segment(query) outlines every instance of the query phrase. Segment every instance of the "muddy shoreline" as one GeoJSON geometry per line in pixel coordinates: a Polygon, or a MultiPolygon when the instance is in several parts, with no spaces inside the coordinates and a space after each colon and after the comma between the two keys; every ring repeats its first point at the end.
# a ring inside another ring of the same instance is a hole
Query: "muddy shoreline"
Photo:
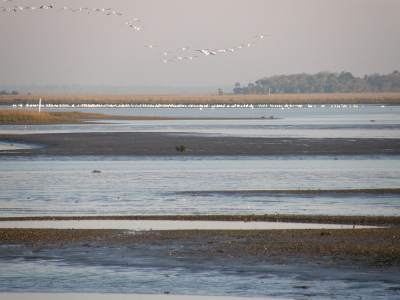
{"type": "Polygon", "coordinates": [[[138,231],[134,232],[126,230],[104,229],[0,229],[0,245],[17,245],[30,249],[46,249],[83,247],[83,252],[92,247],[101,248],[105,251],[111,251],[116,247],[121,248],[128,247],[131,252],[156,258],[183,258],[189,261],[204,259],[232,259],[232,263],[245,262],[249,258],[261,262],[284,261],[286,265],[298,260],[316,262],[323,260],[335,265],[343,264],[347,265],[368,266],[393,265],[400,268],[400,217],[330,216],[249,215],[233,216],[103,216],[81,217],[38,217],[0,218],[0,227],[2,221],[53,220],[156,220],[203,220],[244,221],[301,222],[339,224],[380,225],[385,227],[380,228],[360,229],[321,229],[257,230],[177,230],[155,231],[138,231]],[[153,249],[150,253],[147,249],[153,249]]]}
{"type": "Polygon", "coordinates": [[[23,150],[0,151],[0,156],[40,156],[44,155],[51,156],[99,156],[103,155],[124,156],[245,156],[277,156],[300,155],[304,156],[321,155],[337,156],[344,155],[400,155],[400,139],[380,138],[373,139],[365,138],[275,138],[218,136],[212,135],[148,132],[96,132],[88,133],[75,133],[20,134],[0,134],[0,142],[10,144],[17,143],[35,146],[35,148],[23,150]],[[175,149],[178,145],[185,145],[189,151],[182,152],[175,149]]]}
{"type": "Polygon", "coordinates": [[[400,266],[400,228],[371,229],[345,229],[323,230],[312,229],[300,230],[188,230],[137,232],[129,232],[125,230],[117,230],[101,229],[97,230],[75,229],[0,229],[0,245],[19,245],[30,249],[84,246],[85,250],[91,247],[102,247],[106,251],[116,247],[129,247],[134,252],[136,247],[151,249],[157,248],[157,250],[146,254],[158,257],[179,257],[191,260],[218,258],[227,258],[236,260],[245,260],[250,257],[260,260],[283,259],[288,262],[292,258],[302,257],[306,259],[315,260],[327,259],[333,263],[341,263],[361,265],[393,265],[400,266]]]}

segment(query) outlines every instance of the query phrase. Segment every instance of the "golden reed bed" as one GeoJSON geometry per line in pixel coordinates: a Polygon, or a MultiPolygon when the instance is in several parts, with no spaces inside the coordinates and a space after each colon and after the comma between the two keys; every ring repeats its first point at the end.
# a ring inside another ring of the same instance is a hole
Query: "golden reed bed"
{"type": "Polygon", "coordinates": [[[133,94],[41,94],[0,95],[0,105],[25,104],[37,104],[39,99],[42,99],[42,104],[84,104],[152,104],[164,104],[168,103],[175,104],[269,104],[316,104],[320,103],[329,104],[379,104],[396,105],[400,104],[400,93],[345,93],[343,94],[283,94],[261,95],[183,95],[143,94],[139,95],[133,94]]]}

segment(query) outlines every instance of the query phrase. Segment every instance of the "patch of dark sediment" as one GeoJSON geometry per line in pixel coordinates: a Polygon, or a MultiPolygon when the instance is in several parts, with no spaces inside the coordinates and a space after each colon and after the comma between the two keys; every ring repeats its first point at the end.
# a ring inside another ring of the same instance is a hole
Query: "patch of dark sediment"
{"type": "Polygon", "coordinates": [[[301,138],[271,138],[257,137],[213,136],[191,134],[148,132],[80,132],[78,133],[57,133],[17,135],[9,134],[0,134],[0,141],[29,144],[46,145],[45,147],[16,152],[0,153],[0,155],[8,155],[31,156],[37,155],[60,156],[95,155],[132,156],[288,156],[299,155],[303,156],[322,155],[334,156],[349,155],[400,155],[399,139],[381,138],[354,138],[350,139],[344,138],[324,138],[306,139],[307,143],[301,138]],[[185,145],[189,151],[176,151],[176,145],[185,145]]]}
{"type": "Polygon", "coordinates": [[[188,191],[176,192],[182,194],[328,194],[326,195],[335,194],[400,194],[400,188],[383,188],[379,189],[331,189],[327,190],[323,189],[291,190],[212,190],[192,191],[188,191]]]}
{"type": "Polygon", "coordinates": [[[299,255],[312,256],[318,258],[334,257],[336,261],[349,259],[353,262],[373,264],[400,264],[400,228],[351,229],[343,229],[323,230],[319,229],[275,230],[186,230],[138,232],[134,234],[125,230],[112,230],[58,229],[0,229],[0,245],[20,245],[27,248],[50,247],[66,247],[74,245],[84,245],[87,252],[87,247],[120,247],[129,246],[131,252],[140,247],[159,249],[151,255],[182,258],[198,258],[202,256],[241,259],[248,257],[257,257],[261,259],[268,259],[272,256],[286,258],[299,255]]]}
{"type": "Polygon", "coordinates": [[[331,224],[356,225],[385,226],[400,226],[400,217],[392,216],[341,216],[319,215],[290,215],[266,214],[264,215],[139,215],[105,216],[53,216],[19,217],[4,217],[0,218],[0,229],[1,227],[1,221],[42,221],[46,220],[50,221],[63,220],[159,220],[204,221],[232,221],[255,222],[259,221],[268,222],[283,222],[306,223],[331,224]]]}

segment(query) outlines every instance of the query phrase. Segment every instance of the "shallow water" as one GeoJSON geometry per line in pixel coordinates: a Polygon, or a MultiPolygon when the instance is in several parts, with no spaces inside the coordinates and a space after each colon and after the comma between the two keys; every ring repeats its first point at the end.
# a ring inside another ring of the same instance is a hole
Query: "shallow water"
{"type": "Polygon", "coordinates": [[[352,229],[375,228],[380,226],[364,226],[358,225],[356,226],[344,224],[326,224],[304,223],[278,222],[255,222],[221,221],[186,221],[164,220],[63,220],[49,221],[0,221],[0,228],[24,228],[57,229],[118,229],[134,231],[171,230],[263,230],[286,229],[352,229]]]}
{"type": "MultiPolygon", "coordinates": [[[[60,300],[68,300],[72,299],[77,300],[108,300],[112,298],[114,300],[133,300],[131,299],[140,300],[170,300],[172,296],[175,300],[184,300],[186,299],[195,300],[245,300],[249,297],[241,297],[219,296],[205,296],[183,295],[173,295],[173,296],[166,294],[161,295],[153,294],[117,294],[83,293],[22,293],[0,293],[0,298],[6,300],[51,300],[55,299],[60,300]]],[[[286,300],[283,298],[277,298],[263,297],[261,298],[252,298],[252,299],[275,300],[286,300]]]]}
{"type": "Polygon", "coordinates": [[[101,215],[164,214],[268,214],[367,215],[400,216],[400,203],[398,195],[388,194],[379,195],[373,194],[281,194],[251,193],[252,190],[362,189],[373,188],[397,188],[400,176],[400,160],[395,158],[367,157],[336,159],[329,157],[310,158],[306,157],[281,159],[276,157],[262,158],[235,158],[225,157],[190,159],[172,158],[134,158],[111,161],[104,158],[73,157],[62,160],[58,157],[51,160],[24,159],[20,161],[12,160],[0,161],[0,179],[2,191],[0,198],[0,217],[19,216],[101,215]],[[226,190],[241,191],[241,193],[215,193],[226,190]],[[182,193],[188,191],[210,191],[207,193],[182,193]],[[102,173],[91,173],[99,169],[102,173]]]}
{"type": "MultiPolygon", "coordinates": [[[[132,120],[128,121],[114,120],[99,120],[109,124],[61,125],[0,125],[0,134],[9,132],[25,134],[29,133],[58,132],[90,132],[94,131],[143,132],[149,131],[156,132],[174,132],[221,135],[272,137],[300,137],[319,138],[323,137],[370,138],[398,138],[400,134],[400,106],[382,107],[369,105],[357,107],[337,108],[323,107],[282,109],[278,108],[227,108],[213,109],[209,108],[201,110],[193,108],[79,108],[80,111],[108,114],[121,115],[156,116],[176,117],[257,118],[250,120],[132,120]],[[262,119],[261,116],[280,118],[274,120],[262,119]]],[[[79,110],[76,108],[70,109],[46,109],[49,110],[64,111],[79,110]]]]}
{"type": "Polygon", "coordinates": [[[398,297],[400,284],[398,276],[398,269],[394,267],[386,267],[364,268],[359,266],[331,265],[328,258],[313,262],[300,258],[292,260],[290,265],[285,258],[270,257],[264,262],[256,258],[248,257],[241,259],[230,258],[223,255],[216,255],[209,257],[200,256],[196,258],[189,258],[183,255],[168,255],[162,247],[136,244],[112,246],[106,248],[88,244],[66,247],[38,248],[33,251],[21,246],[7,247],[0,247],[2,260],[0,260],[0,292],[14,292],[41,293],[45,291],[51,293],[83,293],[162,294],[169,293],[173,299],[174,295],[209,295],[253,297],[262,297],[300,299],[312,297],[314,299],[394,299],[398,297]]]}

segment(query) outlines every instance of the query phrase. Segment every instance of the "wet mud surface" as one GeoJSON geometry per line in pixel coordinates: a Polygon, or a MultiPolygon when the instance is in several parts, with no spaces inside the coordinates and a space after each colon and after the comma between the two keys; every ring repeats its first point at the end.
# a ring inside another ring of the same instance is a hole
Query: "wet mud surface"
{"type": "Polygon", "coordinates": [[[32,149],[0,152],[0,156],[7,155],[30,156],[40,155],[61,156],[91,155],[138,156],[258,156],[278,155],[282,156],[293,155],[400,155],[400,144],[399,139],[379,138],[356,138],[352,139],[340,138],[271,138],[249,137],[207,136],[202,135],[170,133],[140,132],[92,132],[90,133],[57,133],[21,135],[5,134],[0,134],[0,141],[6,143],[21,143],[41,147],[32,149]],[[178,151],[174,148],[180,145],[187,147],[188,151],[178,151]]]}
{"type": "Polygon", "coordinates": [[[273,214],[257,215],[251,214],[253,215],[132,215],[110,216],[65,216],[21,217],[4,217],[0,218],[0,229],[1,227],[1,221],[42,221],[47,220],[51,221],[60,220],[165,220],[198,221],[237,221],[250,222],[254,221],[275,222],[316,223],[325,224],[341,224],[379,226],[400,226],[400,217],[390,216],[344,216],[322,215],[285,215],[273,214]]]}
{"type": "Polygon", "coordinates": [[[389,228],[359,229],[337,229],[323,230],[319,229],[273,230],[200,230],[132,232],[124,230],[113,230],[101,229],[97,230],[75,229],[0,229],[0,245],[18,245],[29,249],[44,248],[53,249],[79,246],[101,248],[105,251],[110,251],[114,248],[129,247],[131,252],[156,258],[173,256],[195,261],[199,259],[229,258],[236,262],[250,258],[260,260],[283,260],[288,263],[299,258],[312,261],[327,260],[331,263],[370,266],[389,265],[400,266],[400,228],[396,227],[389,228]],[[146,248],[150,252],[143,253],[146,248]]]}
{"type": "Polygon", "coordinates": [[[144,231],[135,232],[124,230],[100,229],[0,229],[0,245],[19,245],[30,248],[39,248],[65,247],[84,244],[89,247],[114,247],[140,245],[152,248],[156,246],[158,250],[151,253],[156,256],[175,255],[196,259],[202,256],[207,257],[219,256],[240,259],[247,257],[256,257],[260,259],[266,259],[270,257],[287,260],[291,257],[301,256],[310,260],[331,258],[338,262],[343,261],[350,263],[374,265],[379,264],[391,264],[400,265],[400,217],[330,216],[302,216],[290,215],[282,216],[276,215],[222,216],[191,215],[187,216],[131,216],[77,217],[41,217],[1,218],[0,221],[11,220],[74,220],[102,219],[125,220],[209,220],[242,221],[275,221],[372,225],[385,226],[381,228],[358,229],[331,229],[250,230],[190,230],[144,231]]]}

